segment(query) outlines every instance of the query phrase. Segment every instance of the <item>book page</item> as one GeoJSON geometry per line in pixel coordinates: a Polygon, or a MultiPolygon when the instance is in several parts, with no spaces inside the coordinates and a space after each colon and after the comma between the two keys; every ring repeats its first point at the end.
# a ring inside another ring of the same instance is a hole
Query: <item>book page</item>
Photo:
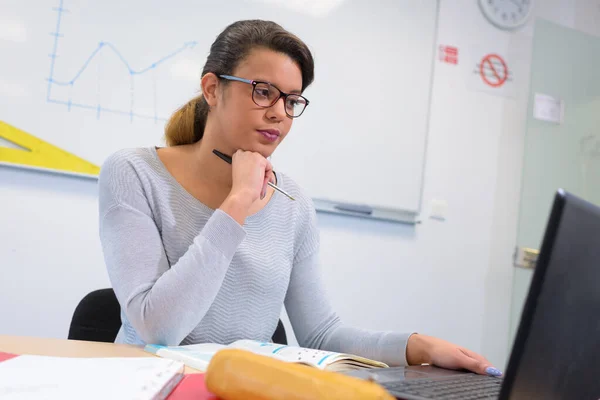
{"type": "Polygon", "coordinates": [[[285,361],[290,362],[302,363],[310,365],[320,369],[326,369],[326,367],[337,360],[342,355],[339,353],[298,347],[296,346],[283,345],[266,342],[261,342],[249,340],[243,340],[232,343],[229,347],[243,349],[251,351],[255,353],[265,355],[285,361]]]}
{"type": "Polygon", "coordinates": [[[157,356],[179,361],[183,362],[188,366],[205,372],[211,360],[215,353],[220,350],[226,348],[224,345],[212,343],[202,343],[193,345],[173,346],[149,345],[145,346],[146,351],[156,354],[157,356]]]}
{"type": "Polygon", "coordinates": [[[181,346],[177,346],[165,347],[170,351],[175,351],[183,353],[192,357],[204,358],[209,355],[214,355],[218,351],[227,347],[224,345],[213,343],[200,343],[202,344],[185,345],[181,346]]]}
{"type": "Polygon", "coordinates": [[[275,358],[288,362],[293,362],[306,364],[321,369],[336,370],[340,371],[364,368],[385,368],[389,366],[377,361],[354,355],[299,347],[297,346],[284,345],[267,342],[262,342],[250,340],[241,340],[233,343],[227,347],[243,349],[275,358]]]}

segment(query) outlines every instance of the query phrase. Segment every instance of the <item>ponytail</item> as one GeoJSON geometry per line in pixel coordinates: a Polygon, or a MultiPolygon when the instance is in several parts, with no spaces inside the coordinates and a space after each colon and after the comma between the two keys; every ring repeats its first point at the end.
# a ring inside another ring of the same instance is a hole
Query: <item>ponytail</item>
{"type": "Polygon", "coordinates": [[[168,121],[165,128],[165,138],[168,146],[175,146],[195,143],[202,139],[207,118],[208,112],[208,104],[201,94],[175,111],[168,121]]]}

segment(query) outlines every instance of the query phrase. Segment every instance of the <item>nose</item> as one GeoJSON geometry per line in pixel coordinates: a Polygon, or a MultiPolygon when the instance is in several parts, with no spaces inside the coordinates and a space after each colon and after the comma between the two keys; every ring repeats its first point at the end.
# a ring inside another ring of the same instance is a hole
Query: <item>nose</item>
{"type": "Polygon", "coordinates": [[[287,117],[287,115],[285,111],[285,100],[283,96],[277,100],[277,102],[267,109],[267,117],[272,120],[280,121],[287,117]]]}

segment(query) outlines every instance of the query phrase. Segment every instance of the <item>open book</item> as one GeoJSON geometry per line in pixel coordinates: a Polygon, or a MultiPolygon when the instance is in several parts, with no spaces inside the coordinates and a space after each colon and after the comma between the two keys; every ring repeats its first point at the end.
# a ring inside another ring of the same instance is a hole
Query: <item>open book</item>
{"type": "Polygon", "coordinates": [[[223,345],[210,343],[178,346],[146,345],[145,350],[158,356],[182,362],[191,367],[202,371],[206,370],[211,359],[217,351],[227,348],[242,349],[288,362],[300,363],[324,370],[340,372],[359,369],[380,368],[389,367],[384,363],[353,355],[305,348],[251,340],[240,340],[228,345],[223,345]]]}

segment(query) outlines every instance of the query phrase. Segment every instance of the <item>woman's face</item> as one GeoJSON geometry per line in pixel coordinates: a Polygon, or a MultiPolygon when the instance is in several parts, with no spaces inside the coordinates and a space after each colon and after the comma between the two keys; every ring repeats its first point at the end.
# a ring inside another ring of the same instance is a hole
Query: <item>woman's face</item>
{"type": "MultiPolygon", "coordinates": [[[[291,128],[293,119],[286,114],[283,96],[273,106],[266,108],[258,106],[253,100],[253,84],[236,81],[228,81],[226,85],[222,85],[226,81],[220,80],[223,89],[218,90],[216,105],[211,110],[218,126],[217,130],[230,148],[234,150],[240,149],[248,151],[255,151],[266,157],[270,156],[285,137],[291,128]]],[[[300,94],[302,87],[302,77],[300,67],[287,55],[263,48],[256,48],[245,58],[235,70],[233,75],[240,78],[257,81],[268,82],[283,92],[300,94]]]]}

